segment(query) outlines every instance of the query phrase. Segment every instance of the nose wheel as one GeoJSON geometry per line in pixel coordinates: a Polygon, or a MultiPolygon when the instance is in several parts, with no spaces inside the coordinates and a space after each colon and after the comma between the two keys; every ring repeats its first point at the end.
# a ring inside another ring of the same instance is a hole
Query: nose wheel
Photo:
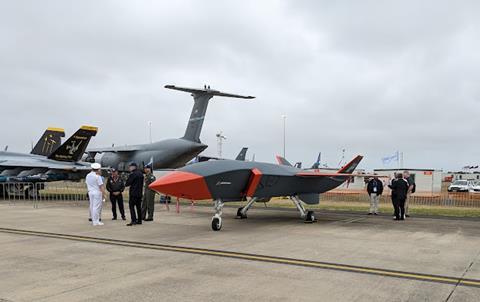
{"type": "Polygon", "coordinates": [[[215,215],[212,219],[211,225],[212,229],[212,230],[217,231],[221,230],[222,226],[222,218],[219,216],[215,215]]]}
{"type": "Polygon", "coordinates": [[[215,208],[215,214],[212,218],[211,224],[212,230],[217,231],[219,231],[222,227],[222,221],[221,214],[222,216],[222,211],[224,204],[222,200],[218,199],[215,201],[214,210],[215,208]]]}

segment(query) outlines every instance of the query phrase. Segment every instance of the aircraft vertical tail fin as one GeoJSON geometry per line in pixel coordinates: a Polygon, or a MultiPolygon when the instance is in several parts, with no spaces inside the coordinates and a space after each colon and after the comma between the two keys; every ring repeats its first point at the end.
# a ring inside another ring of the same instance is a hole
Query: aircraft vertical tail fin
{"type": "Polygon", "coordinates": [[[245,161],[246,157],[246,154],[248,149],[247,147],[243,147],[235,159],[236,160],[241,161],[245,161]]]}
{"type": "Polygon", "coordinates": [[[276,158],[277,161],[279,165],[292,166],[293,166],[288,160],[281,156],[277,155],[276,158]]]}
{"type": "Polygon", "coordinates": [[[321,153],[320,151],[317,157],[317,159],[312,166],[311,169],[319,169],[321,160],[321,153]]]}
{"type": "Polygon", "coordinates": [[[48,127],[45,131],[30,153],[37,155],[48,156],[56,150],[61,144],[61,138],[65,136],[65,132],[63,128],[48,127]]]}
{"type": "Polygon", "coordinates": [[[51,154],[47,158],[60,161],[65,161],[74,162],[79,161],[82,157],[85,151],[92,136],[95,136],[98,130],[98,127],[88,126],[83,126],[78,130],[63,144],[59,147],[51,154]]]}
{"type": "Polygon", "coordinates": [[[205,116],[209,101],[213,96],[219,96],[236,98],[249,99],[253,99],[253,96],[246,96],[240,95],[221,92],[216,90],[210,89],[210,87],[205,86],[204,89],[198,89],[182,87],[178,87],[174,85],[166,85],[165,88],[170,89],[191,93],[194,99],[194,104],[185,133],[183,137],[184,139],[195,142],[200,143],[200,136],[205,116]]]}
{"type": "Polygon", "coordinates": [[[363,158],[363,156],[359,155],[352,160],[340,169],[337,173],[350,174],[352,174],[356,168],[363,158]]]}

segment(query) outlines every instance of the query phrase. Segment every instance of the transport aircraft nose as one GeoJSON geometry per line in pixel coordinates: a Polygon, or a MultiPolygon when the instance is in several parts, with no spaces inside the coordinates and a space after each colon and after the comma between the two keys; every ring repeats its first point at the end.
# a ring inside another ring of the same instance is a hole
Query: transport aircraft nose
{"type": "Polygon", "coordinates": [[[151,184],[150,184],[149,188],[158,192],[172,196],[196,200],[210,199],[212,198],[204,177],[193,173],[181,171],[174,171],[161,177],[151,184]]]}

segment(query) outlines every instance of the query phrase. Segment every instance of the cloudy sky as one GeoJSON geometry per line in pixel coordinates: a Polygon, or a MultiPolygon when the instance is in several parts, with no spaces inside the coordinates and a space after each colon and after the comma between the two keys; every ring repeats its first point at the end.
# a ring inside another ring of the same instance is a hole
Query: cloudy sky
{"type": "Polygon", "coordinates": [[[83,124],[97,125],[100,129],[91,146],[106,146],[148,142],[148,121],[152,121],[153,140],[183,136],[192,103],[189,95],[162,88],[167,84],[198,87],[208,84],[213,88],[229,92],[256,95],[256,100],[248,101],[217,98],[209,106],[201,140],[211,146],[205,152],[214,156],[217,150],[215,135],[220,129],[227,136],[223,155],[233,158],[242,146],[248,146],[258,161],[273,161],[275,154],[282,154],[282,114],[286,115],[286,156],[293,162],[300,161],[310,165],[321,150],[324,162],[331,166],[338,165],[344,148],[347,159],[357,154],[365,154],[364,168],[383,168],[381,158],[398,150],[403,152],[405,165],[409,167],[455,169],[480,162],[480,147],[478,141],[480,102],[480,25],[478,1],[176,1],[0,1],[0,97],[1,111],[0,146],[9,145],[9,151],[28,151],[47,126],[64,127],[69,135],[83,124]]]}

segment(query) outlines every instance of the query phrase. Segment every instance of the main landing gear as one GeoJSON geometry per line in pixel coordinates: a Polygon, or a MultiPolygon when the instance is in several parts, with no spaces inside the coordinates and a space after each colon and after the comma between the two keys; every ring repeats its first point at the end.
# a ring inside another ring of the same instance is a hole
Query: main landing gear
{"type": "Polygon", "coordinates": [[[247,217],[247,212],[253,205],[258,199],[257,197],[252,197],[247,203],[244,207],[238,208],[237,213],[237,217],[235,218],[242,219],[246,219],[247,217]]]}
{"type": "Polygon", "coordinates": [[[222,227],[222,219],[221,214],[222,216],[222,211],[224,204],[224,202],[220,199],[216,199],[214,204],[215,214],[212,218],[211,224],[212,230],[217,231],[219,231],[222,227]]]}
{"type": "Polygon", "coordinates": [[[303,218],[305,223],[311,223],[316,222],[316,219],[313,211],[307,211],[304,207],[301,200],[296,196],[290,196],[290,198],[293,202],[297,208],[300,213],[301,218],[303,218]]]}

